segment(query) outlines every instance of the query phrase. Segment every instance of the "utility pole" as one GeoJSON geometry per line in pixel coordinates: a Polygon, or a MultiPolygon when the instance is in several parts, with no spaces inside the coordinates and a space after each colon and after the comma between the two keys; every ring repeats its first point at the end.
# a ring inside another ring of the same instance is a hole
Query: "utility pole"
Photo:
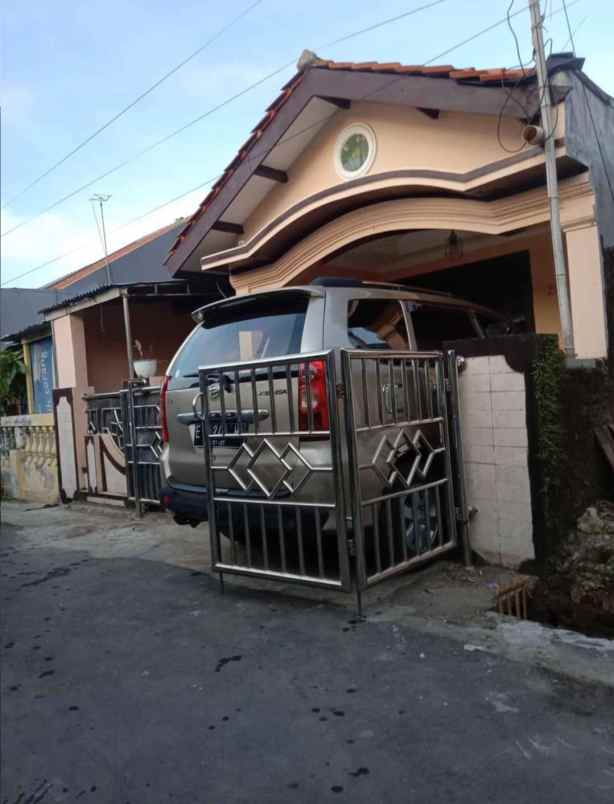
{"type": "MultiPolygon", "coordinates": [[[[101,237],[103,246],[106,271],[106,278],[108,287],[112,284],[110,265],[108,259],[108,253],[103,204],[109,200],[111,196],[110,195],[96,194],[89,199],[93,203],[98,202],[100,211],[101,225],[101,237]]],[[[97,225],[99,224],[94,210],[97,225]]]]}
{"type": "Polygon", "coordinates": [[[574,357],[575,353],[567,272],[560,218],[560,203],[556,161],[555,134],[552,123],[552,106],[543,39],[543,20],[539,0],[529,0],[532,37],[535,58],[540,104],[541,123],[544,134],[545,165],[550,217],[550,224],[559,310],[562,332],[563,348],[567,357],[574,357]]]}

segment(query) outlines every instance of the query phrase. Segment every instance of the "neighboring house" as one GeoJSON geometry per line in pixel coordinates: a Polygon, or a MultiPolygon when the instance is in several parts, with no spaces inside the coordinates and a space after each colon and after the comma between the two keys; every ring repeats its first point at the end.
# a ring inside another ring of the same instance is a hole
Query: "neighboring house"
{"type": "MultiPolygon", "coordinates": [[[[22,344],[27,370],[29,418],[10,423],[3,419],[3,432],[16,427],[33,436],[29,448],[36,443],[37,426],[51,427],[51,440],[55,441],[52,412],[54,404],[63,406],[58,442],[60,463],[65,485],[60,482],[59,488],[67,498],[92,487],[87,475],[86,444],[88,417],[86,396],[105,394],[118,396],[124,384],[131,376],[133,359],[141,356],[157,360],[157,372],[150,382],[158,381],[176,350],[193,326],[190,312],[200,304],[215,300],[225,288],[230,292],[223,276],[197,277],[190,281],[169,279],[163,260],[183,223],[175,222],[117,250],[102,259],[81,268],[40,289],[1,289],[2,329],[0,338],[4,343],[22,344]],[[43,413],[49,418],[40,420],[31,417],[43,413]]],[[[126,496],[125,464],[119,488],[118,496],[126,496]]],[[[58,496],[57,480],[48,494],[58,496]]],[[[4,442],[14,445],[15,439],[12,433],[4,442]]],[[[51,446],[45,443],[46,452],[51,453],[51,446]]],[[[28,496],[21,486],[20,496],[28,496]]]]}
{"type": "MultiPolygon", "coordinates": [[[[583,73],[584,60],[567,53],[551,55],[547,64],[555,115],[555,140],[561,216],[576,359],[560,367],[553,337],[560,336],[559,297],[553,259],[543,146],[526,144],[525,127],[539,121],[540,94],[533,70],[483,69],[328,61],[305,50],[292,77],[176,239],[166,263],[171,276],[188,277],[226,269],[236,293],[243,294],[308,282],[318,275],[398,282],[447,291],[497,309],[514,320],[520,335],[471,342],[443,315],[437,332],[466,357],[468,368],[461,381],[466,479],[471,504],[480,511],[473,523],[474,546],[488,559],[514,564],[536,557],[542,560],[569,520],[598,494],[611,494],[612,486],[592,431],[614,407],[614,397],[604,364],[609,353],[612,372],[614,339],[614,101],[583,73]],[[559,382],[547,383],[548,371],[560,372],[559,382]],[[540,374],[536,367],[545,360],[553,361],[540,374]]],[[[417,344],[429,342],[416,330],[417,344]]]]}

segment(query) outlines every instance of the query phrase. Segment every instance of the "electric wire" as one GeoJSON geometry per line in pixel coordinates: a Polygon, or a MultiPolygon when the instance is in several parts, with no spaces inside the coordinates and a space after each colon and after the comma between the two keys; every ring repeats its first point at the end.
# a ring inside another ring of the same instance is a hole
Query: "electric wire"
{"type": "MultiPolygon", "coordinates": [[[[197,191],[211,185],[222,177],[223,173],[217,175],[162,203],[144,213],[113,229],[109,234],[114,234],[134,224],[197,191]]],[[[472,35],[424,62],[422,66],[427,66],[454,51],[508,22],[507,15],[495,23],[487,26],[472,35]]],[[[53,264],[87,247],[89,242],[74,248],[40,264],[8,280],[10,282],[14,282],[53,264]]],[[[289,141],[322,124],[327,118],[322,118],[296,132],[281,139],[278,145],[289,141]]],[[[363,100],[381,91],[397,81],[403,80],[404,76],[400,76],[392,79],[374,92],[365,94],[362,99],[363,100]]],[[[257,147],[244,159],[249,162],[262,157],[265,151],[261,149],[259,153],[257,147]]],[[[512,18],[528,10],[528,5],[508,15],[512,18]]],[[[556,11],[552,11],[550,17],[562,12],[564,8],[560,7],[556,11]]],[[[286,65],[282,68],[278,68],[275,73],[280,72],[290,65],[286,65]]],[[[574,5],[580,0],[573,0],[568,6],[574,5]]],[[[358,36],[363,30],[353,33],[358,36]]],[[[328,43],[327,47],[332,47],[334,43],[328,43]]],[[[261,83],[267,79],[262,79],[261,83]]]]}
{"type": "MultiPolygon", "coordinates": [[[[294,58],[246,87],[207,110],[205,112],[139,151],[135,154],[56,200],[42,210],[29,218],[23,220],[1,234],[0,237],[5,237],[36,220],[90,187],[136,161],[165,143],[252,91],[295,64],[294,58]]],[[[383,26],[400,20],[439,5],[450,0],[431,0],[431,2],[422,5],[396,16],[383,20],[376,24],[353,32],[326,43],[320,47],[332,47],[362,34],[383,26]]]]}
{"type": "Polygon", "coordinates": [[[202,45],[158,79],[158,80],[119,111],[44,172],[38,176],[24,188],[3,204],[2,210],[11,205],[83,148],[98,136],[176,73],[210,46],[245,17],[252,9],[261,4],[262,0],[255,0],[237,16],[214,34],[202,45]]]}

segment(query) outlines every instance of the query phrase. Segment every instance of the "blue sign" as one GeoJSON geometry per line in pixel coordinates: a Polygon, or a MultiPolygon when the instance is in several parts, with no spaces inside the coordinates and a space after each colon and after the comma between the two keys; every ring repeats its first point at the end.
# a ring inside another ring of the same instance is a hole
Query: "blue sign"
{"type": "Polygon", "coordinates": [[[51,413],[53,408],[53,360],[52,339],[49,337],[29,344],[32,379],[33,401],[33,413],[51,413]]]}

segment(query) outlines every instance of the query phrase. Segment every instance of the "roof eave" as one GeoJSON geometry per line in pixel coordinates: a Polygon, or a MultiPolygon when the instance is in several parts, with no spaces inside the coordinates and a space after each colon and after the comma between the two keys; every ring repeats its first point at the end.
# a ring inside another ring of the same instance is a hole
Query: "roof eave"
{"type": "Polygon", "coordinates": [[[231,163],[231,169],[212,191],[180,234],[165,262],[170,274],[174,276],[179,272],[194,253],[204,238],[283,136],[286,131],[312,98],[339,98],[351,101],[366,101],[402,105],[417,108],[426,107],[450,111],[483,114],[499,114],[503,107],[507,115],[524,120],[526,109],[530,116],[537,102],[536,97],[531,97],[527,87],[513,88],[472,83],[460,83],[453,79],[442,77],[434,80],[432,76],[405,75],[337,69],[331,70],[316,64],[295,75],[297,83],[261,133],[241,152],[242,158],[231,163]],[[510,93],[518,98],[519,103],[510,103],[510,93]],[[256,145],[261,150],[254,159],[256,145]],[[249,152],[251,159],[245,159],[249,152]]]}

